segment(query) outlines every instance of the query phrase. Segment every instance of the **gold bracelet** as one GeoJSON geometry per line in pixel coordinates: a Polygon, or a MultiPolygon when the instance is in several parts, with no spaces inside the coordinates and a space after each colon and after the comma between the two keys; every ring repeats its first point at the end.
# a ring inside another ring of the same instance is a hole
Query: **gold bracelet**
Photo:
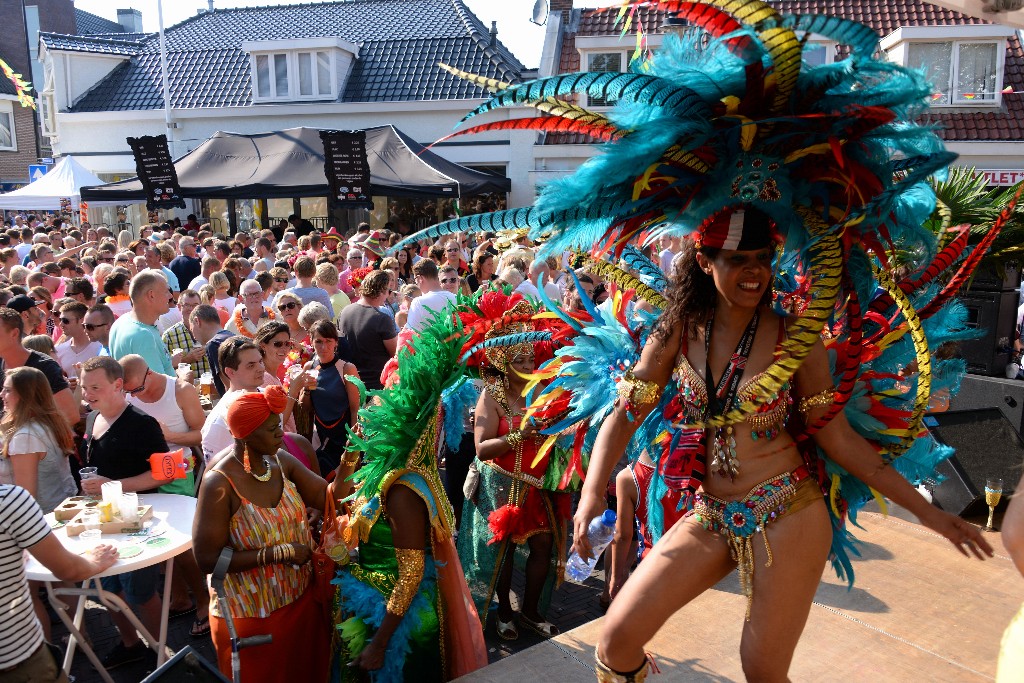
{"type": "Polygon", "coordinates": [[[616,391],[619,399],[623,402],[629,418],[632,422],[637,413],[637,408],[642,409],[657,404],[663,389],[655,382],[636,378],[631,368],[623,376],[619,381],[616,391]]]}
{"type": "Polygon", "coordinates": [[[830,386],[825,389],[813,395],[801,398],[798,404],[798,411],[805,416],[812,408],[818,407],[829,406],[834,402],[835,386],[830,386]]]}
{"type": "Polygon", "coordinates": [[[394,548],[398,565],[398,577],[388,600],[386,608],[388,612],[400,616],[404,616],[419,589],[425,566],[425,551],[420,549],[394,548]]]}
{"type": "Polygon", "coordinates": [[[510,447],[514,449],[521,445],[523,441],[522,431],[519,429],[512,429],[505,436],[505,441],[510,447]]]}

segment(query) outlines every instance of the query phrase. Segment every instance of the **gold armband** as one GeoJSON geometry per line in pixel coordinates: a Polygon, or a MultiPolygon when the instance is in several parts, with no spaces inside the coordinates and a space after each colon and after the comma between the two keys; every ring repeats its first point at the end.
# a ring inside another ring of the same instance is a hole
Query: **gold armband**
{"type": "Polygon", "coordinates": [[[521,429],[512,429],[505,436],[506,443],[513,449],[515,449],[522,444],[523,438],[521,429]]]}
{"type": "Polygon", "coordinates": [[[630,368],[624,375],[617,385],[617,395],[623,402],[631,421],[639,408],[643,408],[656,404],[660,398],[662,389],[656,382],[638,379],[630,368]]]}
{"type": "Polygon", "coordinates": [[[417,592],[424,572],[425,564],[425,550],[415,549],[394,548],[398,565],[398,578],[387,603],[387,611],[398,616],[404,616],[417,592]]]}
{"type": "Polygon", "coordinates": [[[798,405],[798,410],[801,414],[805,415],[812,409],[816,407],[829,406],[834,402],[835,386],[830,386],[825,389],[815,394],[800,399],[798,405]]]}

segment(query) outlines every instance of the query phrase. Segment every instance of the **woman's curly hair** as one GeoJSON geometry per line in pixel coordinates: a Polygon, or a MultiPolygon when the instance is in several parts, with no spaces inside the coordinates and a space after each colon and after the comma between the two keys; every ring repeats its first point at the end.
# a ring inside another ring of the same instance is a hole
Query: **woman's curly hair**
{"type": "MultiPolygon", "coordinates": [[[[683,326],[683,333],[690,337],[697,337],[699,328],[706,323],[715,306],[717,294],[713,278],[700,267],[697,261],[697,250],[692,239],[683,240],[682,250],[673,260],[672,272],[665,295],[667,303],[652,332],[652,336],[660,341],[665,342],[679,326],[683,326]]],[[[703,247],[698,250],[711,260],[720,252],[716,248],[703,247]]]]}

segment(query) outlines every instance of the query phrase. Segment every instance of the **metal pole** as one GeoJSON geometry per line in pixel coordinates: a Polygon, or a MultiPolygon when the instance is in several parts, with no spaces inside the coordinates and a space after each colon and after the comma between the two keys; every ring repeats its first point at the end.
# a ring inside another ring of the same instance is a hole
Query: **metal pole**
{"type": "Polygon", "coordinates": [[[168,142],[168,149],[173,160],[174,157],[173,142],[173,130],[175,125],[172,119],[168,71],[168,64],[165,33],[162,12],[162,0],[157,0],[158,12],[161,71],[163,91],[166,134],[168,142]]]}

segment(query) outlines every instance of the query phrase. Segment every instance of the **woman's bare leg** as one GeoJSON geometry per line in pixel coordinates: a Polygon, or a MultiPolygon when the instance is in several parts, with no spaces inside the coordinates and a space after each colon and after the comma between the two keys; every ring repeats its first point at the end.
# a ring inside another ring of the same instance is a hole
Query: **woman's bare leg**
{"type": "Polygon", "coordinates": [[[649,553],[625,583],[608,610],[598,647],[601,660],[613,670],[624,672],[636,670],[643,663],[645,646],[672,614],[719,581],[735,567],[724,536],[704,530],[694,518],[687,518],[674,525],[649,553]]]}
{"type": "Polygon", "coordinates": [[[824,503],[819,501],[790,515],[785,515],[768,527],[768,538],[773,558],[772,566],[765,567],[768,557],[761,534],[757,534],[752,538],[755,562],[751,616],[744,626],[741,645],[741,657],[744,673],[748,681],[763,682],[787,681],[792,657],[807,620],[815,592],[820,582],[832,538],[832,530],[824,503]]]}

